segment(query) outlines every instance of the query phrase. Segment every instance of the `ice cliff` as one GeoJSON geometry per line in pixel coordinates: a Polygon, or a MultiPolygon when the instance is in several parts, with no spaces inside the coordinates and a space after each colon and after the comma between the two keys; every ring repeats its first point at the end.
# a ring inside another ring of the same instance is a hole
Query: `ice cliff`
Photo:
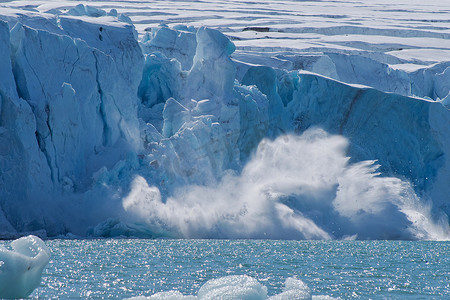
{"type": "MultiPolygon", "coordinates": [[[[442,63],[436,77],[411,72],[407,77],[392,71],[388,77],[345,72],[348,62],[330,55],[315,67],[325,66],[332,58],[336,67],[329,75],[335,79],[296,69],[250,63],[233,57],[235,45],[218,30],[182,26],[153,28],[138,42],[135,30],[129,19],[113,10],[109,12],[81,5],[64,13],[52,14],[7,12],[0,17],[0,236],[8,239],[30,232],[44,236],[57,236],[71,233],[82,236],[135,236],[279,238],[339,238],[350,236],[369,238],[443,239],[449,237],[447,217],[450,213],[450,114],[447,103],[449,67],[442,63]],[[354,76],[370,79],[371,87],[352,84],[354,76]],[[412,94],[445,99],[437,101],[407,96],[412,94]]],[[[346,57],[354,63],[366,64],[367,58],[346,57]]]]}

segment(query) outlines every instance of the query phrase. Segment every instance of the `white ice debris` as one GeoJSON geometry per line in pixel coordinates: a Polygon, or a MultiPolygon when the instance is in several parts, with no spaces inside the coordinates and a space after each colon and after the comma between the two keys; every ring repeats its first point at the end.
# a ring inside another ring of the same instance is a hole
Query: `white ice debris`
{"type": "Polygon", "coordinates": [[[282,292],[276,295],[268,297],[267,292],[267,287],[263,285],[256,279],[247,275],[232,275],[209,280],[199,288],[197,295],[184,295],[180,292],[175,290],[164,292],[160,292],[148,297],[143,296],[130,298],[127,300],[207,300],[211,299],[250,300],[289,300],[293,299],[300,300],[323,299],[334,299],[333,297],[317,295],[312,296],[310,288],[302,281],[294,277],[287,278],[282,292]]]}

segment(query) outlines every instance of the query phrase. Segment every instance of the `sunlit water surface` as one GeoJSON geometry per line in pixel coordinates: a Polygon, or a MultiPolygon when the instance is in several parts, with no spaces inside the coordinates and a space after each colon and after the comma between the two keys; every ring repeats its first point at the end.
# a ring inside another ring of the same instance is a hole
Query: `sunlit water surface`
{"type": "Polygon", "coordinates": [[[245,274],[255,278],[268,288],[268,295],[280,294],[286,278],[295,276],[305,282],[310,288],[313,295],[325,295],[344,298],[379,298],[402,299],[428,298],[443,299],[450,296],[450,242],[369,241],[282,241],[260,240],[150,240],[128,239],[104,239],[102,240],[52,240],[46,242],[52,252],[51,260],[44,272],[41,286],[32,293],[31,298],[123,298],[142,295],[148,296],[158,292],[176,289],[186,295],[196,295],[199,289],[207,280],[235,274],[245,274]]]}

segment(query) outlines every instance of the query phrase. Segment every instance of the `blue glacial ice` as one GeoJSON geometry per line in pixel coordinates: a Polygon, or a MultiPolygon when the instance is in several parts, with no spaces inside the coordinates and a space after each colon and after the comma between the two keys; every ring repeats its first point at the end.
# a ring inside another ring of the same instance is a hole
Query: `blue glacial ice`
{"type": "Polygon", "coordinates": [[[42,271],[48,263],[50,258],[50,251],[42,240],[35,236],[30,235],[13,241],[11,244],[11,250],[0,246],[0,298],[26,298],[40,284],[42,271]]]}
{"type": "Polygon", "coordinates": [[[0,17],[0,61],[3,67],[0,71],[0,236],[10,239],[30,232],[44,237],[71,234],[86,236],[194,237],[320,239],[355,237],[360,238],[449,239],[450,149],[448,98],[450,69],[444,62],[415,72],[397,71],[372,59],[332,54],[309,57],[309,64],[302,60],[305,69],[325,73],[328,77],[295,68],[295,54],[287,57],[292,63],[287,67],[275,66],[266,60],[233,55],[236,46],[218,30],[182,26],[154,28],[139,40],[130,19],[113,10],[109,12],[79,5],[59,14],[11,13],[0,17]],[[360,75],[349,71],[355,63],[368,72],[360,75]],[[380,76],[367,76],[377,70],[380,76]]]}

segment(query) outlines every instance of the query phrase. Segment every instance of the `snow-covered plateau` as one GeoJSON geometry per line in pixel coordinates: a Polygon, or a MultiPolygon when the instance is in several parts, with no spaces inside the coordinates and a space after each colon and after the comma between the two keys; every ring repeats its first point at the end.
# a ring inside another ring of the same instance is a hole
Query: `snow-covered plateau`
{"type": "Polygon", "coordinates": [[[99,1],[12,1],[0,3],[0,238],[12,238],[32,234],[42,237],[132,237],[320,239],[449,239],[450,189],[450,2],[436,1],[342,1],[99,1]]]}

